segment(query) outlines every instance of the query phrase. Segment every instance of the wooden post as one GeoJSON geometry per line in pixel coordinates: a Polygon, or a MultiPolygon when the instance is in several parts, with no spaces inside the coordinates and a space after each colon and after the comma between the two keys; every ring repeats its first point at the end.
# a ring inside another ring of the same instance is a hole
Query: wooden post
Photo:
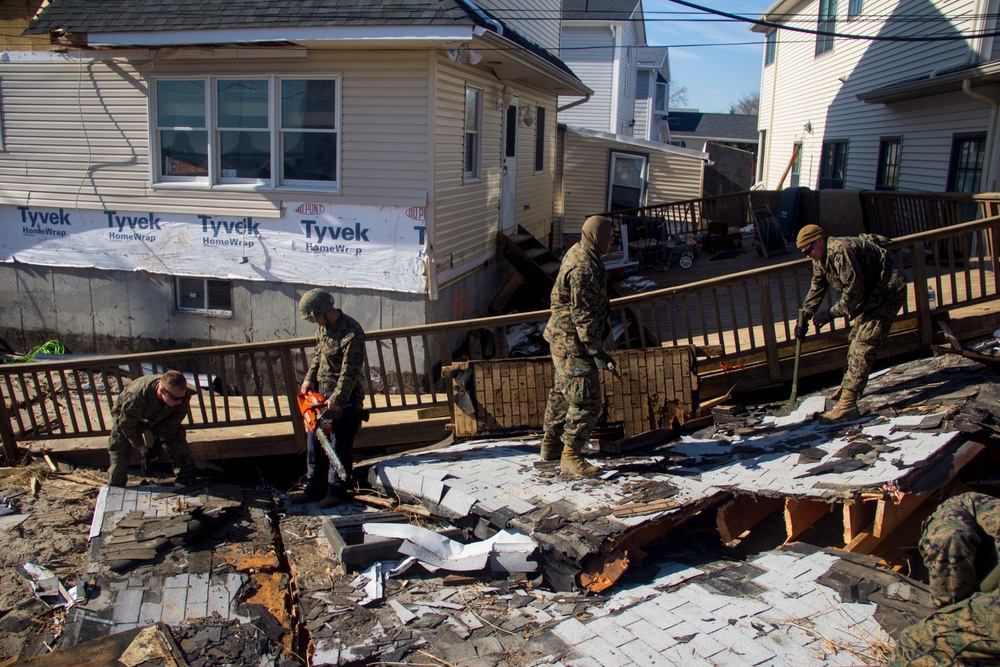
{"type": "Polygon", "coordinates": [[[4,464],[8,466],[12,466],[16,464],[19,459],[19,455],[16,438],[12,427],[10,414],[7,409],[7,399],[0,391],[0,440],[2,440],[4,459],[4,464]]]}
{"type": "Polygon", "coordinates": [[[295,414],[298,410],[298,402],[297,398],[299,390],[292,357],[292,348],[286,347],[281,350],[281,364],[286,396],[291,414],[291,420],[295,439],[302,451],[306,449],[306,433],[302,417],[295,414]]]}
{"type": "MultiPolygon", "coordinates": [[[[783,381],[780,362],[772,310],[769,275],[765,274],[757,278],[758,299],[762,329],[767,357],[769,379],[776,384],[783,381]]],[[[754,322],[749,321],[752,336],[754,322]]]]}
{"type": "Polygon", "coordinates": [[[911,248],[911,264],[913,276],[913,284],[920,339],[922,345],[930,345],[933,337],[931,312],[928,299],[926,266],[924,252],[924,242],[917,241],[911,248]]]}

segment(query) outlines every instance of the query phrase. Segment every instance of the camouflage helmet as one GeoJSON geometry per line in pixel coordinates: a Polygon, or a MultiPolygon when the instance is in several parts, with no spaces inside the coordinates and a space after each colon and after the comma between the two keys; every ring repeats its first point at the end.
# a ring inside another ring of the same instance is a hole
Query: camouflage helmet
{"type": "Polygon", "coordinates": [[[309,320],[317,316],[325,314],[334,308],[334,299],[332,295],[323,289],[315,288],[305,293],[301,298],[299,302],[299,310],[303,319],[309,320]]]}

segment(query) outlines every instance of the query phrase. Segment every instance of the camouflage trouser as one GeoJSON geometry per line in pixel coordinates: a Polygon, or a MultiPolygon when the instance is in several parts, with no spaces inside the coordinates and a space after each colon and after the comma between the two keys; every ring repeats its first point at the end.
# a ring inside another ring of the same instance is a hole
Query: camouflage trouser
{"type": "Polygon", "coordinates": [[[549,394],[544,417],[543,432],[556,441],[562,440],[565,446],[578,452],[588,440],[593,429],[600,417],[602,408],[599,371],[591,358],[570,357],[564,358],[553,355],[554,371],[554,385],[549,394]]]}
{"type": "Polygon", "coordinates": [[[1000,665],[1000,590],[989,593],[978,593],[967,599],[937,611],[928,618],[903,630],[888,660],[887,667],[955,667],[973,665],[1000,665]]]}
{"type": "Polygon", "coordinates": [[[892,291],[879,287],[868,301],[878,304],[865,310],[852,321],[852,328],[849,335],[850,340],[844,377],[841,386],[861,394],[867,384],[869,375],[876,359],[878,348],[888,337],[893,319],[905,302],[906,292],[905,285],[902,291],[892,291]]]}
{"type": "Polygon", "coordinates": [[[1000,499],[977,493],[964,493],[945,500],[923,524],[919,549],[928,571],[932,598],[937,606],[945,606],[960,601],[978,590],[979,581],[998,563],[997,540],[1000,533],[1000,499]]]}
{"type": "MultiPolygon", "coordinates": [[[[110,465],[108,473],[109,477],[108,484],[112,486],[126,486],[128,467],[133,450],[133,445],[121,431],[115,421],[109,436],[109,449],[110,465]]],[[[194,472],[194,461],[186,441],[164,442],[164,446],[176,469],[178,481],[187,478],[194,472]]]]}

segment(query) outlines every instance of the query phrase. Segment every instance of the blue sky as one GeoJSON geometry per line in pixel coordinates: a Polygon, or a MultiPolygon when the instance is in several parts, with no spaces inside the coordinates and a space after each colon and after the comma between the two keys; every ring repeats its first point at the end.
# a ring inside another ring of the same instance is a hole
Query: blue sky
{"type": "MultiPolygon", "coordinates": [[[[759,91],[763,48],[763,35],[750,31],[747,23],[730,21],[664,0],[643,0],[647,43],[651,46],[668,46],[673,86],[687,86],[688,107],[705,112],[728,112],[729,106],[745,94],[759,91]],[[746,45],[725,45],[738,42],[750,42],[746,45]]],[[[730,13],[757,18],[772,4],[774,0],[691,0],[698,4],[730,13]]]]}

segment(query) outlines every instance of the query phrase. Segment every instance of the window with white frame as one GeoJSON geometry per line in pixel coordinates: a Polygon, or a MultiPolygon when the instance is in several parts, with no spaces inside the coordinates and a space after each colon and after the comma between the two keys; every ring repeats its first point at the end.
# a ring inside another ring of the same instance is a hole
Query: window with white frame
{"type": "MultiPolygon", "coordinates": [[[[819,0],[819,9],[817,27],[817,31],[827,33],[836,31],[837,0],[819,0]]],[[[833,49],[834,43],[834,36],[826,34],[816,34],[815,55],[818,56],[833,49]]]]}
{"type": "Polygon", "coordinates": [[[466,179],[479,179],[481,172],[482,132],[482,104],[483,94],[482,90],[473,88],[466,88],[465,123],[464,174],[466,179]]]}
{"type": "Polygon", "coordinates": [[[656,84],[654,100],[654,111],[660,113],[667,113],[669,96],[668,91],[668,83],[659,81],[656,84]]]}
{"type": "Polygon", "coordinates": [[[250,184],[267,187],[288,186],[305,189],[337,189],[339,182],[339,79],[335,77],[317,78],[267,76],[263,77],[220,77],[155,78],[152,98],[156,163],[155,176],[158,182],[190,182],[207,185],[250,184]]]}
{"type": "Polygon", "coordinates": [[[225,280],[185,277],[175,277],[176,308],[181,311],[200,312],[231,315],[233,311],[232,294],[232,281],[225,280]]]}
{"type": "Polygon", "coordinates": [[[768,66],[774,63],[776,58],[777,29],[772,29],[766,32],[765,57],[764,65],[768,66]]]}
{"type": "Polygon", "coordinates": [[[610,156],[608,199],[608,211],[643,207],[645,197],[648,155],[625,153],[611,151],[610,156]]]}
{"type": "Polygon", "coordinates": [[[848,19],[852,19],[858,16],[860,16],[863,10],[863,0],[849,0],[848,9],[848,19]]]}

